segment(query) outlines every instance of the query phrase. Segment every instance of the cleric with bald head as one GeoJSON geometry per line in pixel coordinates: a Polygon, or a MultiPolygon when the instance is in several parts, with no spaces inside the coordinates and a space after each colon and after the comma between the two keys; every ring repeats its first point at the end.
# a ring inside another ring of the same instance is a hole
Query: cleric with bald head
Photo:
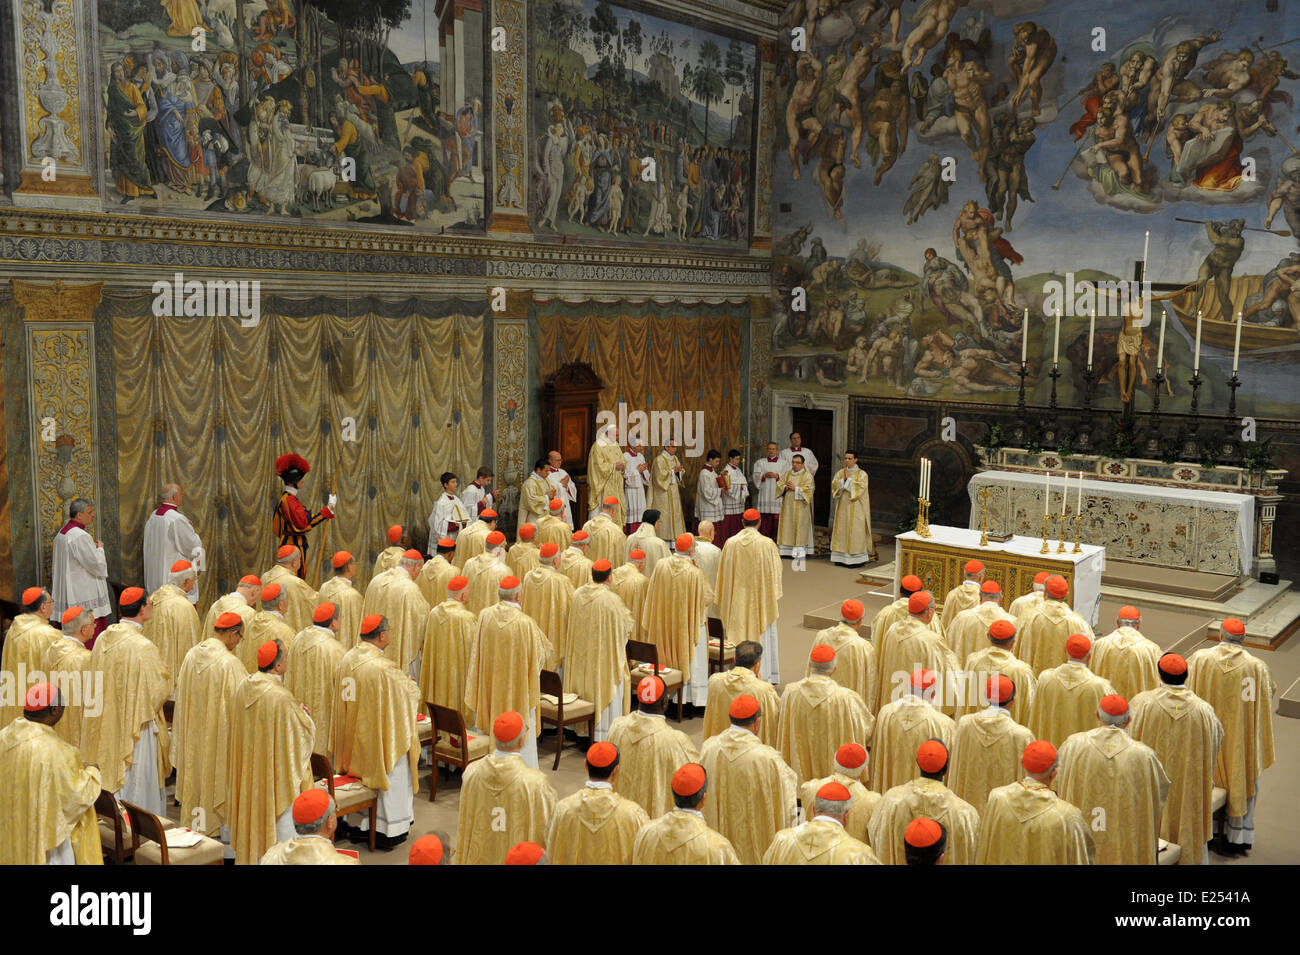
{"type": "MultiPolygon", "coordinates": [[[[167,483],[159,490],[159,507],[152,512],[146,522],[143,535],[145,588],[152,594],[169,582],[170,568],[178,561],[196,562],[203,553],[202,543],[189,518],[180,511],[184,492],[179,484],[167,483]]],[[[196,588],[187,595],[190,602],[196,605],[198,596],[196,588]]]]}

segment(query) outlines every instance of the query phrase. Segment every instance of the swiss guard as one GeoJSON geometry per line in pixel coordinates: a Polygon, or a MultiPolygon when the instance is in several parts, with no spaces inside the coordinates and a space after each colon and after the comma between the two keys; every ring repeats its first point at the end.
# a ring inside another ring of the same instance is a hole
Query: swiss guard
{"type": "Polygon", "coordinates": [[[293,453],[282,455],[276,459],[274,467],[276,473],[283,482],[284,488],[275,507],[273,519],[273,530],[281,545],[291,544],[299,548],[302,558],[297,575],[304,578],[306,569],[307,533],[318,524],[335,516],[332,509],[337,503],[336,495],[331,494],[325,507],[314,515],[298,500],[299,486],[303,478],[310,470],[310,465],[302,456],[293,453]]]}

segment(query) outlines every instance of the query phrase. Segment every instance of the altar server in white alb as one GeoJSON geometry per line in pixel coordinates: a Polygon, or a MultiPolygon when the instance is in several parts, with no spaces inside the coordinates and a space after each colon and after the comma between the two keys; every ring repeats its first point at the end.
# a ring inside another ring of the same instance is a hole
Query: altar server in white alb
{"type": "Polygon", "coordinates": [[[715,543],[719,548],[725,546],[725,541],[742,530],[742,517],[749,495],[749,487],[742,465],[742,457],[739,450],[731,449],[728,453],[728,462],[722,472],[724,482],[722,495],[724,515],[722,527],[716,532],[715,543]]]}
{"type": "Polygon", "coordinates": [[[768,442],[766,456],[755,461],[752,470],[752,477],[756,490],[755,509],[760,513],[759,534],[773,540],[777,538],[781,506],[781,499],[779,495],[781,475],[785,469],[776,442],[768,442]]]}
{"type": "Polygon", "coordinates": [[[459,483],[458,477],[453,472],[445,472],[439,477],[444,491],[436,502],[429,518],[430,538],[431,542],[444,538],[456,539],[460,531],[470,524],[474,519],[457,494],[459,483]]]}
{"type": "Polygon", "coordinates": [[[806,447],[802,446],[800,433],[796,431],[789,434],[790,446],[780,451],[780,458],[784,466],[783,471],[790,469],[794,455],[803,455],[805,469],[814,477],[818,469],[819,463],[814,453],[806,447]]]}
{"type": "Polygon", "coordinates": [[[844,456],[844,467],[837,472],[832,480],[831,492],[835,503],[831,542],[831,563],[847,566],[860,565],[876,558],[872,528],[867,473],[858,466],[855,451],[847,450],[844,456]]]}
{"type": "Polygon", "coordinates": [[[112,609],[107,583],[107,565],[102,541],[95,540],[86,529],[95,518],[95,509],[87,499],[77,498],[69,504],[69,519],[54,537],[52,563],[54,615],[59,616],[71,606],[80,606],[90,611],[95,618],[96,636],[106,628],[112,609]]]}
{"type": "Polygon", "coordinates": [[[624,529],[626,536],[634,533],[641,523],[646,504],[646,493],[650,483],[649,466],[644,456],[643,447],[640,442],[629,439],[628,447],[624,454],[625,467],[623,472],[626,511],[624,529]]]}
{"type": "Polygon", "coordinates": [[[563,502],[563,506],[561,516],[571,530],[575,527],[572,508],[578,499],[578,489],[568,472],[562,467],[563,457],[559,451],[551,450],[548,455],[548,472],[547,477],[552,485],[558,492],[558,499],[563,502]]]}
{"type": "MultiPolygon", "coordinates": [[[[178,561],[197,563],[202,551],[201,541],[191,522],[180,510],[183,495],[181,486],[175,483],[163,485],[160,494],[160,505],[149,517],[144,528],[143,543],[146,590],[152,594],[170,581],[170,569],[178,561]]],[[[198,590],[194,587],[187,595],[192,604],[197,604],[198,590]]]]}
{"type": "Polygon", "coordinates": [[[462,502],[472,516],[476,516],[486,509],[492,509],[496,507],[496,494],[490,489],[494,475],[491,467],[485,465],[478,468],[475,479],[466,485],[460,496],[462,502]]]}
{"type": "Polygon", "coordinates": [[[717,450],[711,449],[706,452],[706,461],[697,478],[695,505],[697,521],[710,521],[716,526],[720,526],[725,516],[722,497],[724,478],[720,472],[721,456],[717,450]]]}

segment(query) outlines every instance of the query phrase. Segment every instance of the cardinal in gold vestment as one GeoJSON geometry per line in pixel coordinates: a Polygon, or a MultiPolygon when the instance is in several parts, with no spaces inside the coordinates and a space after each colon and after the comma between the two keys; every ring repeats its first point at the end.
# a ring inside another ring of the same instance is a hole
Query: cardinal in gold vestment
{"type": "Polygon", "coordinates": [[[12,689],[12,695],[7,702],[0,703],[0,729],[24,714],[22,702],[28,688],[34,683],[33,676],[41,671],[46,651],[63,639],[62,633],[49,623],[54,604],[48,592],[38,587],[31,587],[22,594],[24,612],[15,618],[6,632],[0,662],[0,670],[12,689]],[[19,681],[20,663],[27,679],[19,681]]]}
{"type": "Polygon", "coordinates": [[[907,693],[907,685],[913,672],[920,668],[931,671],[942,691],[936,703],[945,714],[952,716],[956,711],[956,700],[951,694],[951,688],[959,673],[959,662],[942,637],[930,626],[936,616],[932,594],[924,590],[911,594],[908,605],[908,616],[892,625],[888,631],[876,638],[876,659],[880,677],[880,686],[877,696],[880,709],[907,693]]]}
{"type": "Polygon", "coordinates": [[[1086,819],[1079,808],[1059,797],[1050,787],[1057,771],[1057,751],[1048,741],[1036,740],[1027,745],[1021,763],[1027,775],[1019,781],[993,790],[982,815],[975,865],[1092,865],[1095,857],[1095,844],[1086,819]]]}
{"type": "Polygon", "coordinates": [[[756,732],[762,716],[757,698],[742,694],[731,705],[729,711],[731,726],[722,733],[705,741],[701,747],[700,760],[711,781],[712,795],[704,807],[706,822],[729,840],[743,864],[759,864],[777,832],[794,824],[798,782],[794,772],[775,749],[762,743],[756,732]]]}
{"type": "Polygon", "coordinates": [[[523,524],[518,531],[518,540],[508,550],[506,556],[506,562],[514,576],[518,577],[522,580],[527,573],[538,565],[540,560],[539,546],[533,539],[536,533],[534,524],[523,524]]]}
{"type": "MultiPolygon", "coordinates": [[[[814,640],[814,645],[823,644],[829,646],[835,651],[836,666],[831,676],[839,684],[857,692],[872,713],[877,711],[876,696],[879,683],[876,671],[876,660],[875,649],[870,642],[860,636],[858,629],[864,610],[862,604],[855,600],[845,600],[841,607],[841,622],[835,626],[819,631],[814,640]]],[[[805,675],[812,671],[810,665],[805,675]]]]}
{"type": "Polygon", "coordinates": [[[834,780],[820,784],[807,804],[812,816],[810,821],[781,831],[776,834],[762,860],[764,865],[879,865],[879,860],[870,847],[847,832],[845,823],[854,800],[853,793],[842,783],[834,780]]]}
{"type": "Polygon", "coordinates": [[[742,515],[742,530],[728,539],[724,545],[718,571],[716,600],[727,641],[737,645],[746,640],[758,641],[765,647],[759,676],[773,684],[779,682],[778,604],[783,592],[780,552],[775,542],[758,532],[760,516],[756,509],[748,509],[742,515]]]}
{"type": "Polygon", "coordinates": [[[461,574],[446,556],[454,552],[454,542],[449,538],[444,538],[437,543],[437,553],[424,563],[416,582],[430,607],[435,606],[445,598],[447,582],[453,577],[461,574]]]}
{"type": "Polygon", "coordinates": [[[945,629],[945,641],[960,662],[987,645],[990,626],[998,620],[1004,620],[1014,625],[1014,618],[1000,607],[1001,591],[996,581],[985,581],[981,586],[980,593],[981,599],[977,604],[953,615],[945,629]]]}
{"type": "Polygon", "coordinates": [[[477,637],[478,619],[466,606],[468,598],[468,579],[458,575],[449,580],[446,589],[446,599],[436,604],[429,613],[425,636],[420,682],[421,700],[461,712],[467,728],[474,725],[474,711],[465,704],[466,679],[469,665],[477,637]]]}
{"type": "Polygon", "coordinates": [[[1115,693],[1114,687],[1107,681],[1093,673],[1088,666],[1091,644],[1090,638],[1077,634],[1069,638],[1066,648],[1067,662],[1042,672],[1037,681],[1033,703],[1029,711],[1027,726],[1037,739],[1044,739],[1057,746],[1074,733],[1096,726],[1096,709],[1102,698],[1115,693]]]}
{"type": "Polygon", "coordinates": [[[1037,681],[1033,668],[1014,654],[1016,632],[1012,621],[993,621],[988,636],[989,645],[966,658],[963,705],[959,709],[959,717],[978,712],[991,702],[983,693],[988,680],[996,676],[1006,676],[1014,683],[1015,696],[1005,707],[1014,721],[1026,725],[1035,694],[1037,681]]]}
{"type": "Polygon", "coordinates": [[[317,592],[298,575],[302,564],[301,551],[292,545],[286,544],[278,548],[276,565],[261,576],[263,587],[273,584],[279,584],[287,598],[287,606],[283,614],[292,634],[310,625],[312,610],[318,602],[317,592]]]}
{"type": "Polygon", "coordinates": [[[578,530],[573,536],[570,547],[561,554],[557,563],[559,570],[568,578],[575,588],[579,587],[591,582],[591,567],[593,563],[586,553],[589,543],[589,539],[585,531],[578,530]]]}
{"type": "Polygon", "coordinates": [[[1214,771],[1224,736],[1223,726],[1211,705],[1186,687],[1187,663],[1179,654],[1169,653],[1160,657],[1159,670],[1164,685],[1139,695],[1131,701],[1132,722],[1130,728],[1133,738],[1151,746],[1171,780],[1161,822],[1160,838],[1181,846],[1180,865],[1208,864],[1208,844],[1212,834],[1211,803],[1214,771]]]}
{"type": "Polygon", "coordinates": [[[181,819],[184,825],[208,835],[216,835],[229,820],[229,793],[234,782],[229,772],[231,728],[236,719],[235,700],[240,686],[249,676],[233,651],[242,637],[242,625],[237,615],[224,616],[218,621],[226,626],[190,650],[182,664],[176,683],[176,699],[172,731],[173,745],[172,761],[176,768],[176,798],[181,804],[181,819]]]}
{"type": "Polygon", "coordinates": [[[1091,664],[1093,671],[1111,682],[1118,694],[1130,701],[1140,693],[1159,687],[1158,660],[1163,652],[1157,644],[1143,636],[1140,631],[1140,614],[1136,607],[1124,606],[1118,613],[1116,630],[1094,640],[1091,664]]]}
{"type": "Polygon", "coordinates": [[[389,640],[385,654],[394,661],[402,672],[415,678],[419,673],[417,661],[422,650],[430,607],[415,581],[422,567],[424,557],[414,550],[408,550],[404,554],[383,592],[383,607],[378,612],[384,616],[389,629],[389,640]]]}
{"type": "Polygon", "coordinates": [[[315,735],[314,722],[273,671],[285,669],[283,656],[271,660],[271,669],[246,676],[235,695],[230,750],[230,808],[228,817],[237,864],[255,864],[291,822],[286,815],[298,793],[311,785],[310,761],[315,735]]]}
{"type": "Polygon", "coordinates": [[[260,859],[259,865],[358,865],[360,860],[335,849],[333,840],[337,822],[335,802],[324,789],[314,788],[299,795],[294,801],[292,814],[295,836],[272,846],[260,859]]]}
{"type": "Polygon", "coordinates": [[[602,501],[600,511],[583,525],[582,530],[587,533],[590,542],[588,555],[593,562],[602,559],[608,560],[612,567],[622,566],[626,558],[626,536],[623,531],[621,522],[616,523],[615,519],[622,506],[618,498],[608,497],[602,501]]]}
{"type": "Polygon", "coordinates": [[[57,736],[54,729],[64,710],[58,691],[49,683],[33,685],[23,696],[25,714],[0,730],[0,865],[42,865],[52,862],[83,865],[102,865],[102,855],[94,805],[101,791],[100,772],[93,766],[84,766],[77,750],[57,736]]]}
{"type": "Polygon", "coordinates": [[[262,588],[262,609],[256,612],[245,627],[244,638],[236,649],[236,654],[245,667],[247,673],[254,673],[258,671],[257,656],[258,650],[265,642],[278,640],[287,648],[292,642],[296,632],[283,614],[289,600],[277,583],[262,588]]]}
{"type": "Polygon", "coordinates": [[[945,595],[940,616],[940,629],[949,645],[953,645],[947,629],[960,612],[976,607],[981,601],[981,590],[985,573],[983,564],[977,560],[969,560],[964,567],[964,580],[945,595]]]}
{"type": "Polygon", "coordinates": [[[487,535],[494,530],[497,517],[496,510],[487,510],[479,514],[479,519],[461,530],[456,539],[452,562],[461,572],[469,559],[483,552],[487,535]]]}
{"type": "Polygon", "coordinates": [[[323,583],[318,593],[318,604],[333,603],[339,618],[339,624],[336,637],[345,651],[356,645],[359,638],[359,627],[362,616],[363,596],[352,583],[356,573],[356,561],[348,551],[339,551],[334,554],[331,560],[335,574],[323,583]]]}
{"type": "MultiPolygon", "coordinates": [[[[869,636],[877,651],[878,661],[881,648],[881,639],[893,624],[909,616],[909,601],[912,594],[924,590],[924,583],[915,575],[906,575],[901,578],[899,590],[901,596],[879,610],[871,623],[869,636]]],[[[934,633],[942,638],[938,615],[933,615],[928,625],[934,633]]]]}
{"type": "Polygon", "coordinates": [[[1047,668],[1057,666],[1064,657],[1065,644],[1073,634],[1082,634],[1092,639],[1093,631],[1086,620],[1071,609],[1065,601],[1069,586],[1062,577],[1054,576],[1047,579],[1046,596],[1041,607],[1022,620],[1018,629],[1017,654],[1034,668],[1035,674],[1040,674],[1047,668]]]}
{"type": "Polygon", "coordinates": [[[1040,609],[1044,601],[1046,580],[1051,576],[1050,572],[1043,571],[1037,573],[1034,579],[1031,591],[1016,598],[1012,602],[1008,610],[1015,619],[1018,628],[1024,624],[1034,612],[1040,609]]]}
{"type": "Polygon", "coordinates": [[[707,825],[703,810],[707,803],[707,775],[702,765],[688,761],[671,775],[671,793],[673,808],[643,826],[636,838],[633,849],[633,865],[740,865],[736,851],[725,837],[707,825]]]}
{"type": "Polygon", "coordinates": [[[564,689],[595,705],[597,719],[594,728],[594,740],[604,740],[613,721],[626,713],[630,696],[626,652],[626,645],[633,628],[631,615],[618,596],[606,583],[612,568],[602,558],[592,566],[599,580],[579,588],[573,594],[565,633],[559,653],[563,663],[564,689]]]}
{"type": "Polygon", "coordinates": [[[564,521],[562,514],[563,502],[557,499],[551,501],[549,507],[550,513],[540,520],[536,535],[539,548],[553,542],[562,552],[571,545],[573,529],[564,521]]]}
{"type": "Polygon", "coordinates": [[[648,591],[649,580],[644,571],[645,553],[640,550],[633,550],[624,564],[614,569],[610,579],[610,586],[623,602],[632,616],[634,624],[633,639],[645,642],[645,632],[641,619],[645,597],[648,591]]]}
{"type": "Polygon", "coordinates": [[[86,699],[80,696],[84,688],[84,675],[90,670],[91,652],[84,647],[93,638],[94,618],[85,611],[86,620],[75,637],[66,634],[48,646],[45,652],[42,669],[47,677],[60,691],[64,700],[71,700],[74,692],[78,693],[79,705],[66,708],[63,715],[55,725],[55,731],[59,738],[80,750],[81,742],[82,714],[85,708],[86,699]]]}
{"type": "Polygon", "coordinates": [[[812,475],[804,466],[802,458],[792,460],[792,469],[783,474],[779,481],[777,492],[781,499],[781,508],[778,530],[777,542],[781,556],[786,557],[800,556],[811,557],[814,551],[812,515],[812,505],[814,497],[814,480],[812,475]]]}
{"type": "Polygon", "coordinates": [[[457,865],[496,865],[504,862],[507,851],[518,842],[529,841],[545,846],[547,833],[556,806],[556,794],[545,773],[524,763],[520,752],[531,729],[518,712],[508,711],[499,715],[492,724],[495,752],[474,762],[464,771],[459,808],[457,865]]]}
{"type": "Polygon", "coordinates": [[[403,554],[410,544],[403,544],[405,533],[402,525],[394,525],[387,530],[388,545],[376,557],[372,571],[371,578],[381,575],[380,574],[397,566],[403,554]]]}
{"type": "Polygon", "coordinates": [[[618,429],[610,424],[597,430],[596,440],[590,449],[587,464],[587,473],[590,503],[602,502],[607,498],[613,498],[619,503],[614,515],[616,524],[620,527],[625,523],[624,492],[624,482],[623,473],[625,465],[622,449],[618,442],[618,429]]]}
{"type": "Polygon", "coordinates": [[[469,610],[477,614],[487,607],[497,602],[499,583],[504,577],[513,575],[505,558],[503,533],[494,530],[486,537],[484,551],[466,561],[461,572],[469,580],[469,610]]]}
{"type": "Polygon", "coordinates": [[[664,713],[668,703],[662,679],[648,675],[638,682],[636,693],[640,709],[616,720],[610,729],[608,741],[618,748],[620,755],[620,770],[614,781],[616,791],[640,804],[653,820],[672,808],[672,795],[669,784],[673,773],[684,764],[698,759],[699,754],[689,737],[668,725],[664,713]]]}
{"type": "Polygon", "coordinates": [[[729,711],[732,702],[741,695],[747,694],[757,699],[764,715],[759,725],[759,737],[762,742],[775,748],[780,747],[780,697],[772,685],[758,676],[764,649],[757,641],[744,641],[735,648],[735,666],[710,676],[708,684],[708,697],[704,716],[703,739],[708,739],[723,732],[730,724],[729,711]]]}
{"type": "Polygon", "coordinates": [[[583,788],[559,801],[551,820],[545,843],[551,863],[555,865],[631,865],[635,836],[650,820],[640,805],[616,792],[611,781],[618,773],[619,750],[609,742],[596,742],[588,750],[586,756],[588,780],[583,788]]]}
{"type": "Polygon", "coordinates": [[[315,729],[313,752],[332,759],[333,751],[335,709],[339,702],[338,675],[346,651],[337,636],[341,623],[339,612],[333,604],[326,602],[314,609],[312,626],[298,633],[288,651],[284,684],[298,701],[306,707],[313,721],[315,729]]]}
{"type": "Polygon", "coordinates": [[[536,623],[547,637],[552,650],[544,664],[547,669],[557,669],[561,661],[560,655],[567,630],[571,602],[575,587],[571,580],[555,568],[558,546],[553,544],[544,544],[541,549],[540,563],[523,578],[520,593],[520,604],[522,611],[536,623]]]}
{"type": "Polygon", "coordinates": [[[937,684],[936,674],[927,670],[913,671],[908,685],[909,693],[897,701],[884,705],[877,716],[874,742],[871,748],[871,779],[873,787],[882,793],[909,780],[917,778],[920,772],[916,762],[916,750],[926,739],[937,739],[950,748],[956,731],[954,721],[931,703],[937,684]]]}
{"type": "Polygon", "coordinates": [[[245,575],[239,582],[234,591],[219,598],[210,606],[204,619],[201,635],[202,640],[212,636],[216,619],[221,613],[234,612],[240,615],[246,627],[256,610],[251,606],[258,598],[263,585],[257,575],[245,575]]]}
{"type": "Polygon", "coordinates": [[[782,694],[780,708],[780,753],[801,781],[827,775],[833,770],[835,753],[842,744],[850,742],[868,746],[872,739],[875,722],[864,701],[855,691],[839,685],[832,677],[838,660],[830,646],[819,644],[810,653],[810,675],[804,679],[787,685],[782,694]]]}
{"type": "Polygon", "coordinates": [[[1012,718],[1009,708],[1019,689],[1007,676],[993,675],[986,680],[985,695],[993,702],[986,708],[962,717],[956,724],[948,782],[954,793],[980,811],[984,810],[989,793],[994,789],[1014,782],[1020,777],[1022,752],[1033,739],[1032,733],[1012,718]]]}
{"type": "Polygon", "coordinates": [[[1096,851],[1095,864],[1124,865],[1157,865],[1160,824],[1170,781],[1153,750],[1130,736],[1126,729],[1131,716],[1128,701],[1117,695],[1104,697],[1098,706],[1099,727],[1071,735],[1059,750],[1060,771],[1055,785],[1062,798],[1076,806],[1092,821],[1096,851]]]}
{"type": "Polygon", "coordinates": [[[651,579],[642,614],[642,624],[650,640],[656,645],[660,666],[681,670],[688,683],[685,702],[701,706],[707,704],[707,607],[714,601],[714,594],[704,574],[688,555],[694,543],[692,535],[682,534],[675,542],[675,554],[659,562],[651,579]]]}
{"type": "Polygon", "coordinates": [[[885,791],[872,817],[870,825],[871,843],[882,863],[889,865],[906,865],[904,832],[914,819],[922,817],[933,819],[944,826],[948,834],[945,863],[955,865],[973,865],[980,824],[980,813],[943,783],[949,759],[949,750],[941,741],[932,739],[922,743],[913,755],[920,776],[885,791]]]}
{"type": "MultiPolygon", "coordinates": [[[[144,625],[144,635],[159,647],[164,662],[172,674],[178,674],[186,653],[208,635],[202,632],[200,618],[186,591],[171,582],[157,589],[150,597],[153,608],[151,619],[144,625]]],[[[193,573],[191,569],[182,572],[193,573]]]]}

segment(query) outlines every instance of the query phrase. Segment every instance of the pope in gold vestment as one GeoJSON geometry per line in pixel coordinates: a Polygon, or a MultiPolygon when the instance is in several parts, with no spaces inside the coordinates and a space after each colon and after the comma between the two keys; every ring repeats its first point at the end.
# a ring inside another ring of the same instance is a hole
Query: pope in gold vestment
{"type": "Polygon", "coordinates": [[[910,694],[882,707],[876,719],[874,743],[871,747],[871,783],[877,791],[883,792],[920,776],[920,770],[916,761],[918,747],[928,739],[938,739],[951,751],[955,728],[954,721],[929,702],[916,695],[910,694]]]}
{"type": "Polygon", "coordinates": [[[587,471],[590,505],[594,509],[607,497],[614,497],[620,502],[615,520],[620,527],[625,522],[624,483],[622,466],[624,462],[622,449],[615,439],[617,430],[601,429],[597,434],[597,439],[590,449],[587,464],[587,471]]]}
{"type": "Polygon", "coordinates": [[[338,851],[330,840],[318,835],[302,836],[272,845],[260,860],[259,865],[359,865],[359,859],[338,851]]]}
{"type": "Polygon", "coordinates": [[[616,791],[639,804],[653,820],[673,808],[671,781],[673,773],[685,763],[698,761],[700,755],[688,736],[669,726],[664,716],[635,711],[614,721],[607,740],[618,748],[620,755],[619,770],[613,781],[616,791]]]}
{"type": "Polygon", "coordinates": [[[1096,850],[1095,863],[1101,865],[1156,865],[1157,861],[1160,825],[1170,781],[1153,750],[1130,736],[1126,729],[1116,726],[1102,726],[1069,736],[1059,751],[1060,770],[1054,784],[1061,798],[1078,807],[1091,821],[1096,850]]]}
{"type": "Polygon", "coordinates": [[[870,847],[848,834],[844,826],[837,821],[826,817],[816,817],[812,821],[777,832],[762,860],[763,865],[879,865],[880,861],[870,847]]]}
{"type": "Polygon", "coordinates": [[[335,711],[339,698],[338,673],[346,652],[334,633],[329,628],[314,624],[297,634],[288,650],[284,684],[299,702],[306,707],[313,721],[315,730],[313,752],[328,757],[333,756],[334,723],[335,711]]]}
{"type": "Polygon", "coordinates": [[[1093,642],[1090,667],[1098,675],[1110,681],[1118,694],[1130,701],[1140,693],[1160,686],[1158,662],[1163,650],[1133,627],[1123,626],[1093,642]]]}
{"type": "Polygon", "coordinates": [[[1084,815],[1077,807],[1059,797],[1049,786],[1030,777],[992,791],[982,817],[975,865],[1091,865],[1095,855],[1095,844],[1084,815]]]}
{"type": "Polygon", "coordinates": [[[904,834],[908,825],[916,818],[929,817],[941,823],[947,829],[946,865],[974,865],[981,816],[976,809],[949,789],[942,781],[929,778],[916,778],[886,791],[872,816],[870,826],[871,844],[883,865],[905,865],[904,834]]]}
{"type": "Polygon", "coordinates": [[[709,782],[709,792],[703,807],[706,822],[730,841],[742,864],[758,865],[776,833],[794,823],[797,794],[797,781],[794,772],[777,751],[764,743],[749,729],[733,725],[722,733],[705,741],[700,750],[700,762],[705,768],[709,782]]]}
{"type": "Polygon", "coordinates": [[[478,618],[458,600],[448,598],[435,606],[429,613],[423,652],[420,685],[421,700],[460,711],[467,728],[474,725],[474,711],[465,704],[467,672],[478,633],[478,618]]]}
{"type": "Polygon", "coordinates": [[[981,812],[986,806],[989,793],[994,789],[1013,783],[1022,776],[1021,760],[1025,747],[1035,738],[1028,729],[1014,720],[1007,709],[993,706],[962,717],[956,724],[947,781],[954,793],[981,812]]]}
{"type": "Polygon", "coordinates": [[[153,593],[150,599],[152,604],[152,615],[143,628],[144,635],[158,646],[170,673],[178,674],[185,655],[207,635],[201,632],[201,622],[196,609],[189,599],[188,594],[172,584],[165,584],[153,593]]]}
{"type": "Polygon", "coordinates": [[[759,738],[764,744],[780,749],[780,697],[772,685],[759,677],[748,667],[737,666],[710,676],[702,737],[705,741],[721,733],[730,726],[729,710],[732,702],[739,696],[747,694],[755,697],[759,702],[762,714],[759,729],[759,738]]]}
{"type": "Polygon", "coordinates": [[[248,675],[238,658],[220,638],[214,636],[204,640],[189,651],[181,666],[176,683],[176,698],[172,731],[172,761],[176,768],[176,798],[181,804],[181,824],[211,836],[229,821],[229,794],[234,781],[229,774],[230,733],[236,717],[235,701],[238,690],[248,675]]]}
{"type": "Polygon", "coordinates": [[[546,846],[547,831],[556,805],[556,794],[546,774],[540,770],[528,767],[518,754],[496,752],[474,762],[465,770],[462,783],[457,831],[458,839],[456,863],[460,865],[502,865],[508,850],[518,842],[529,841],[546,846]]]}
{"type": "Polygon", "coordinates": [[[836,750],[845,743],[858,743],[866,747],[871,744],[875,720],[857,693],[836,683],[831,676],[813,674],[784,688],[780,706],[780,753],[801,780],[825,776],[834,770],[836,750]]]}
{"type": "Polygon", "coordinates": [[[639,804],[618,794],[609,783],[591,780],[581,789],[559,801],[555,808],[545,840],[548,857],[553,865],[631,865],[636,835],[649,822],[649,816],[639,804]]]}
{"type": "Polygon", "coordinates": [[[77,750],[57,736],[53,727],[19,717],[0,730],[0,865],[45,865],[50,853],[68,840],[76,865],[102,865],[99,833],[93,804],[101,792],[100,771],[92,766],[84,766],[77,750]]]}
{"type": "Polygon", "coordinates": [[[1096,727],[1097,707],[1102,698],[1116,692],[1110,682],[1092,673],[1086,664],[1079,662],[1068,662],[1042,672],[1037,682],[1034,699],[1028,715],[1028,727],[1035,739],[1047,740],[1059,748],[1071,734],[1096,727]]]}
{"type": "Polygon", "coordinates": [[[702,812],[674,808],[645,825],[638,834],[634,844],[633,865],[740,865],[739,858],[728,840],[708,826],[702,812]]]}

